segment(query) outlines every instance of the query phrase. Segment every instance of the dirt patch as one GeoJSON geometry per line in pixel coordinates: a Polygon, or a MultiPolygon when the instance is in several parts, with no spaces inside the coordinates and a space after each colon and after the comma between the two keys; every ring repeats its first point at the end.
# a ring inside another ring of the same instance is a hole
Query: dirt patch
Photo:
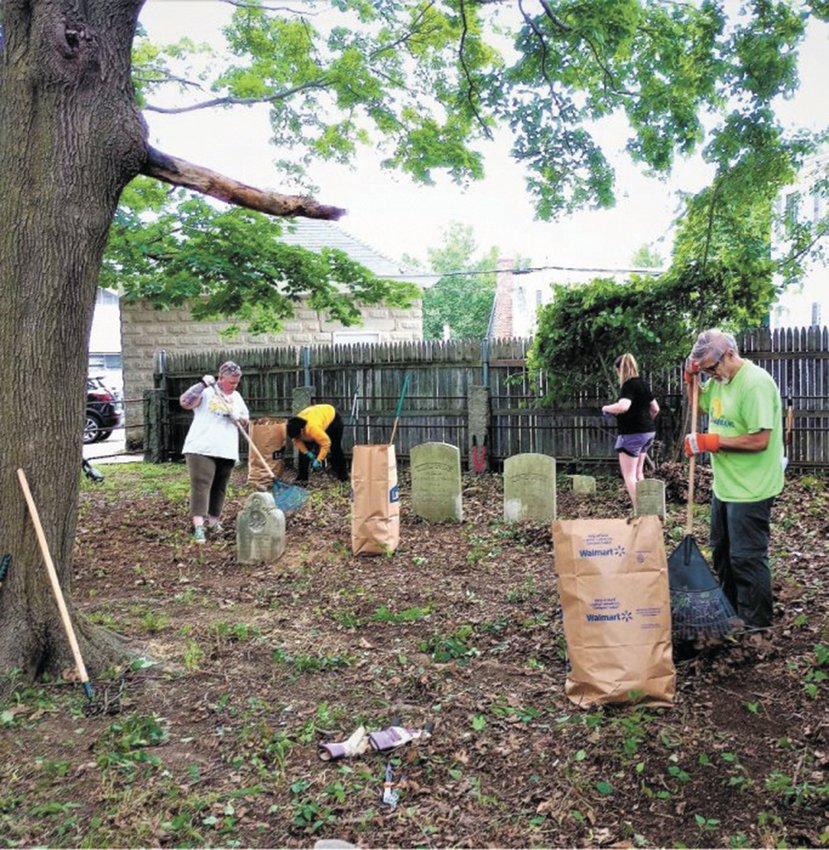
{"type": "MultiPolygon", "coordinates": [[[[773,539],[777,622],[769,640],[756,645],[739,640],[698,653],[677,653],[678,693],[674,709],[576,709],[563,694],[565,646],[558,610],[550,529],[543,524],[504,525],[500,476],[465,478],[463,524],[426,524],[410,514],[406,471],[401,472],[401,545],[394,557],[351,556],[348,489],[321,476],[312,482],[309,504],[288,520],[288,550],[275,566],[240,566],[235,562],[234,517],[248,492],[241,472],[235,473],[223,536],[198,549],[190,542],[186,516],[186,470],[182,467],[107,466],[104,485],[84,487],[76,550],[74,600],[85,616],[127,637],[134,652],[148,660],[125,670],[93,671],[98,694],[120,695],[120,714],[86,717],[76,684],[48,683],[21,689],[0,713],[0,846],[309,846],[319,837],[338,837],[366,847],[690,846],[816,846],[827,843],[827,645],[827,489],[825,480],[809,476],[792,481],[775,509],[773,539]],[[373,731],[396,719],[414,727],[435,724],[431,738],[395,751],[326,764],[316,756],[319,740],[343,740],[361,723],[373,731]],[[386,762],[405,780],[396,809],[381,803],[386,762]]],[[[629,511],[618,477],[601,477],[597,497],[578,497],[560,480],[559,517],[624,517],[629,511]]],[[[665,470],[672,499],[665,534],[669,553],[685,532],[680,471],[665,470]]],[[[701,503],[694,536],[706,540],[707,516],[701,503]]]]}

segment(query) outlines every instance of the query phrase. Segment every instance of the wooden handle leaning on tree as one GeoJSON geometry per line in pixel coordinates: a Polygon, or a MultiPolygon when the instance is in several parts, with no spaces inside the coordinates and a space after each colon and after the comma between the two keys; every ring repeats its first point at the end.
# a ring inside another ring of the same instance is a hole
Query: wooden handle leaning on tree
{"type": "MultiPolygon", "coordinates": [[[[686,524],[686,535],[692,535],[693,531],[693,508],[695,484],[695,467],[696,455],[691,454],[689,468],[689,479],[686,524]]],[[[691,407],[691,433],[696,433],[698,422],[698,403],[699,379],[697,375],[693,375],[691,407]]]]}
{"type": "Polygon", "coordinates": [[[30,514],[61,618],[80,679],[87,697],[91,699],[93,695],[92,689],[87,672],[65,602],[54,565],[40,520],[38,511],[32,496],[25,473],[22,469],[18,468],[17,475],[24,497],[27,503],[30,514]]]}

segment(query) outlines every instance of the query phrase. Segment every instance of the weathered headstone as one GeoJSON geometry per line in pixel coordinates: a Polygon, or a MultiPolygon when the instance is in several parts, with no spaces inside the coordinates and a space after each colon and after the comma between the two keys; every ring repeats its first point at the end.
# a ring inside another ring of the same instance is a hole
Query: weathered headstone
{"type": "Polygon", "coordinates": [[[635,512],[636,516],[651,515],[658,515],[664,522],[666,517],[665,485],[663,481],[656,479],[645,479],[637,482],[635,512]]]}
{"type": "Polygon", "coordinates": [[[593,476],[583,475],[572,475],[573,491],[574,493],[582,495],[592,495],[596,493],[596,480],[593,476]]]}
{"type": "Polygon", "coordinates": [[[242,564],[263,563],[272,563],[279,559],[284,552],[286,544],[285,533],[285,518],[283,512],[276,507],[272,494],[256,492],[250,495],[246,501],[244,507],[237,517],[236,533],[237,551],[237,561],[242,564]]]}
{"type": "Polygon", "coordinates": [[[455,446],[440,442],[431,442],[412,447],[410,454],[411,476],[412,509],[416,515],[429,521],[462,521],[461,470],[459,449],[455,446]]]}
{"type": "Polygon", "coordinates": [[[504,521],[509,522],[530,521],[534,520],[551,521],[556,519],[556,460],[548,455],[536,453],[523,453],[507,458],[504,463],[504,521]]]}

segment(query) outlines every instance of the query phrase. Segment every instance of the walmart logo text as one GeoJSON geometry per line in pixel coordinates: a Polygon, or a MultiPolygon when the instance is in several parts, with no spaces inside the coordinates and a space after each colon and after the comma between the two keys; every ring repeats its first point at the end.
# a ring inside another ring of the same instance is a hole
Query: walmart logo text
{"type": "Polygon", "coordinates": [[[632,619],[632,613],[627,611],[610,614],[586,614],[586,618],[588,622],[630,622],[632,619]]]}
{"type": "Polygon", "coordinates": [[[616,547],[596,548],[584,548],[579,550],[579,557],[584,558],[609,557],[613,556],[620,557],[624,556],[626,549],[622,546],[614,546],[616,547]]]}

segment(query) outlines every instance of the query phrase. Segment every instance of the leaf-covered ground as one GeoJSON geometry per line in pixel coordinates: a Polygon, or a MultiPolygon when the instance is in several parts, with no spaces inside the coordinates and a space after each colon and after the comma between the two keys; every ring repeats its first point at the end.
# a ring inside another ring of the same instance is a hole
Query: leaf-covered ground
{"type": "MultiPolygon", "coordinates": [[[[84,484],[76,550],[74,600],[85,617],[126,637],[138,659],[128,668],[92,672],[98,697],[121,712],[87,717],[79,685],[65,682],[20,685],[13,701],[0,705],[0,847],[311,846],[317,839],[337,837],[365,847],[713,847],[829,846],[829,685],[828,484],[818,476],[791,479],[774,513],[773,550],[776,624],[769,638],[756,645],[739,638],[695,653],[677,648],[677,698],[673,708],[614,707],[579,710],[564,696],[565,645],[559,616],[550,528],[545,524],[505,525],[502,521],[502,483],[499,475],[464,478],[464,523],[426,525],[408,510],[408,477],[402,470],[401,546],[393,557],[351,556],[348,489],[322,476],[312,481],[312,497],[300,513],[288,518],[288,551],[275,565],[241,566],[235,562],[234,517],[248,492],[242,471],[235,471],[224,536],[199,549],[190,543],[184,466],[106,465],[103,485],[84,484]],[[395,719],[413,727],[435,724],[431,737],[395,750],[332,763],[318,759],[318,742],[345,738],[361,723],[373,731],[395,719]],[[388,761],[402,784],[395,809],[382,802],[384,771],[388,761]]],[[[600,477],[597,497],[575,496],[560,478],[558,517],[626,517],[628,508],[617,476],[600,477]]],[[[670,495],[665,547],[670,554],[684,532],[684,468],[663,467],[670,495]]],[[[706,541],[705,481],[700,481],[694,535],[706,541]]]]}

